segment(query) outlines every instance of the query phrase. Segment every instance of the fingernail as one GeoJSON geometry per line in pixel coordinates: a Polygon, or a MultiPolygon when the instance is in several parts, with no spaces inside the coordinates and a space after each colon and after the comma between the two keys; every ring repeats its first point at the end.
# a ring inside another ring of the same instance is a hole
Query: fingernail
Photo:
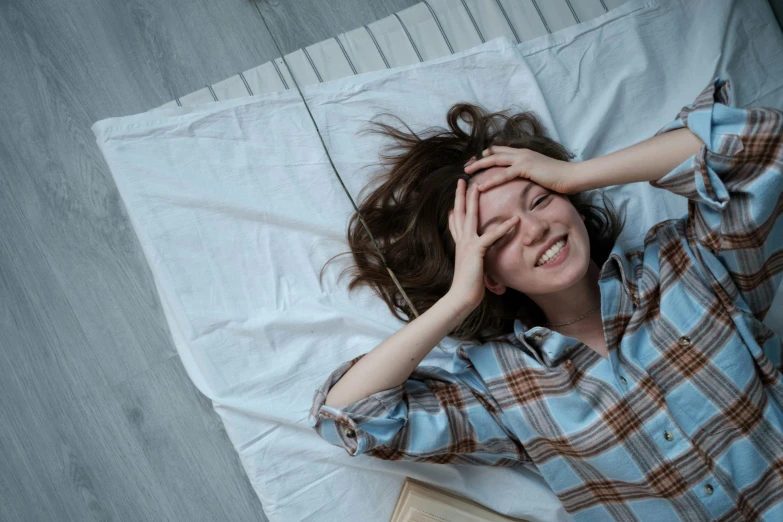
{"type": "Polygon", "coordinates": [[[484,186],[480,184],[478,185],[477,186],[477,190],[481,190],[483,187],[484,186]]]}

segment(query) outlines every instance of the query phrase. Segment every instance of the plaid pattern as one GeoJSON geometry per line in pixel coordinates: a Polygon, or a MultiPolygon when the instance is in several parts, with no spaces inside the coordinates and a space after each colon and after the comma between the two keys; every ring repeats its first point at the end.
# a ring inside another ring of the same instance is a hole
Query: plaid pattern
{"type": "Polygon", "coordinates": [[[388,460],[498,466],[535,466],[576,521],[622,520],[693,521],[783,520],[783,385],[780,371],[783,342],[762,323],[781,282],[783,267],[783,112],[771,108],[730,108],[730,82],[717,78],[656,135],[686,126],[705,142],[700,151],[651,185],[689,198],[688,215],[652,226],[641,249],[625,253],[617,245],[600,271],[601,313],[610,358],[604,359],[586,345],[541,326],[525,330],[518,319],[505,341],[457,348],[453,372],[420,365],[404,383],[337,410],[323,404],[329,390],[363,355],[340,365],[316,392],[309,421],[320,436],[354,456],[362,454],[388,460]]]}

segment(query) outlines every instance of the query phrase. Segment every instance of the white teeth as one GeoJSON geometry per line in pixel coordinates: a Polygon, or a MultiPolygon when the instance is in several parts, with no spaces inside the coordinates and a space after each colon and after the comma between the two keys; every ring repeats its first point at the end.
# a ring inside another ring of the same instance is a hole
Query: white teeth
{"type": "Polygon", "coordinates": [[[564,247],[566,240],[564,239],[558,242],[545,252],[538,261],[536,266],[540,266],[542,265],[557,255],[558,252],[564,247]]]}

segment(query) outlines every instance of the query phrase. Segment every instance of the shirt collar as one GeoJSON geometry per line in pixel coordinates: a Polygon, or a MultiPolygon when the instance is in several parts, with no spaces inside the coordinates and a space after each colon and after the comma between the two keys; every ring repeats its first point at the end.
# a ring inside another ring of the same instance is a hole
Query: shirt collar
{"type": "Polygon", "coordinates": [[[599,281],[615,279],[619,279],[625,292],[631,301],[638,306],[639,298],[633,294],[638,293],[638,280],[641,276],[643,267],[643,248],[626,248],[617,240],[607,260],[604,264],[599,274],[599,281]]]}

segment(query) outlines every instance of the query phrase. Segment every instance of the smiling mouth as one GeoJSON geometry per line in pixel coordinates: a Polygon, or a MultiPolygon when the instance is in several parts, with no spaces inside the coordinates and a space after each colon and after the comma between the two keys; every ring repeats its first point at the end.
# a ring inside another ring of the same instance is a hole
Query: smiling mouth
{"type": "Polygon", "coordinates": [[[554,257],[548,259],[542,263],[536,262],[535,267],[542,267],[548,264],[555,259],[562,255],[568,244],[569,236],[565,235],[554,244],[557,244],[561,242],[564,242],[562,247],[560,249],[555,255],[554,257]]]}

